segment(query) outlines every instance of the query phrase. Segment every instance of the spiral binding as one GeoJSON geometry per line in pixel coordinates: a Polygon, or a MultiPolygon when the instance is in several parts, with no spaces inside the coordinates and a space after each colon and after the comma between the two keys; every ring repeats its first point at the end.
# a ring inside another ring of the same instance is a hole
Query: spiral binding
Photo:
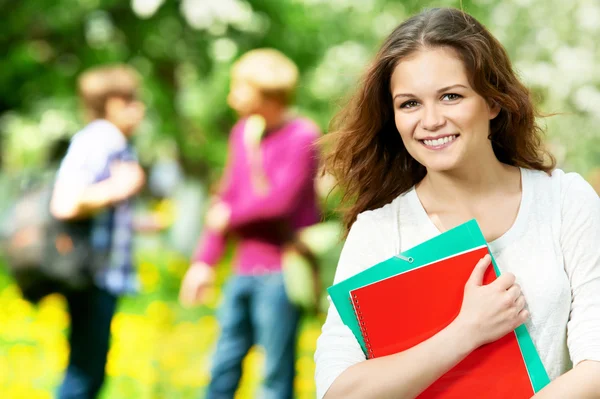
{"type": "MultiPolygon", "coordinates": [[[[349,299],[354,309],[360,329],[367,351],[367,358],[374,358],[374,351],[370,343],[366,329],[365,323],[362,314],[360,310],[360,306],[356,295],[352,294],[351,298],[349,299]]],[[[399,254],[394,256],[398,258],[409,263],[413,263],[415,258],[411,257],[407,257],[401,254],[399,254]]]]}
{"type": "Polygon", "coordinates": [[[358,300],[357,295],[351,295],[353,296],[349,299],[352,304],[354,308],[357,319],[365,345],[367,352],[367,358],[370,359],[374,358],[374,352],[369,340],[364,321],[358,300]]]}

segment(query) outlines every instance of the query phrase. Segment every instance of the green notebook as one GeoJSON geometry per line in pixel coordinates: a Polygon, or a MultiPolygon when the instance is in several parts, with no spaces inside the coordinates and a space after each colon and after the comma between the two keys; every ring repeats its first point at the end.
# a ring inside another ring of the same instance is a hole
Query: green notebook
{"type": "MultiPolygon", "coordinates": [[[[367,352],[365,345],[350,297],[350,291],[408,271],[484,246],[488,247],[487,243],[476,221],[471,220],[385,261],[375,265],[351,277],[328,288],[328,292],[344,324],[350,328],[366,355],[367,352]]],[[[533,388],[536,392],[549,383],[549,379],[525,325],[521,325],[515,331],[520,348],[532,381],[533,388]]],[[[501,275],[496,263],[492,255],[492,262],[496,276],[501,275]]]]}

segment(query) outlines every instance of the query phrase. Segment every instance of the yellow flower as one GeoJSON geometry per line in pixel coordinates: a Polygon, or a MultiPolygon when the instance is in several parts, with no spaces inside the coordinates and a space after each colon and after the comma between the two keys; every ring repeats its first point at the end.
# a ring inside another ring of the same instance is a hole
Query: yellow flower
{"type": "Polygon", "coordinates": [[[157,268],[154,264],[147,262],[142,262],[138,268],[140,281],[144,292],[151,292],[155,291],[158,285],[160,278],[160,274],[157,268]]]}
{"type": "Polygon", "coordinates": [[[43,390],[33,388],[27,384],[21,383],[15,383],[10,385],[7,390],[3,394],[2,398],[19,399],[51,399],[52,397],[51,393],[43,390]]]}
{"type": "Polygon", "coordinates": [[[300,377],[304,377],[313,378],[315,370],[315,365],[312,357],[308,356],[303,356],[297,360],[296,364],[296,368],[300,377]]]}
{"type": "Polygon", "coordinates": [[[8,360],[5,356],[0,356],[0,387],[3,387],[6,383],[10,381],[9,376],[9,369],[10,371],[8,360]]]}
{"type": "Polygon", "coordinates": [[[164,351],[165,353],[160,355],[159,362],[160,367],[168,371],[170,371],[182,366],[181,361],[183,360],[180,354],[172,350],[164,351]]]}
{"type": "Polygon", "coordinates": [[[18,344],[11,346],[8,352],[8,359],[13,378],[11,379],[14,384],[26,384],[42,374],[42,366],[39,360],[38,353],[38,349],[29,345],[18,344]]]}
{"type": "Polygon", "coordinates": [[[46,301],[41,303],[35,321],[40,324],[50,328],[61,330],[67,328],[69,324],[69,316],[64,307],[60,306],[55,302],[49,301],[51,302],[46,301]]]}
{"type": "Polygon", "coordinates": [[[172,373],[171,377],[169,381],[173,386],[182,388],[193,387],[197,388],[208,385],[210,378],[210,373],[208,368],[200,369],[192,368],[188,368],[172,373]]]}
{"type": "Polygon", "coordinates": [[[148,306],[145,313],[151,321],[159,325],[172,325],[174,317],[173,311],[171,309],[165,302],[155,300],[148,306]]]}
{"type": "Polygon", "coordinates": [[[308,325],[307,329],[303,331],[299,338],[299,347],[301,351],[307,351],[314,352],[316,349],[316,343],[318,338],[320,334],[320,328],[313,325],[308,325]]]}
{"type": "Polygon", "coordinates": [[[156,208],[161,225],[170,226],[173,222],[177,214],[177,210],[173,201],[169,199],[164,199],[160,201],[156,208]]]}
{"type": "Polygon", "coordinates": [[[150,385],[154,384],[157,380],[157,375],[156,371],[152,366],[152,364],[144,359],[134,359],[132,362],[130,358],[131,364],[130,371],[128,375],[146,385],[150,385]]]}
{"type": "Polygon", "coordinates": [[[11,301],[13,300],[21,297],[21,294],[19,288],[14,284],[10,284],[12,285],[9,285],[4,289],[0,295],[0,300],[3,301],[11,301]]]}
{"type": "Polygon", "coordinates": [[[258,390],[263,378],[264,364],[264,360],[265,356],[264,351],[260,346],[253,346],[244,360],[242,368],[244,371],[240,384],[238,395],[236,395],[236,399],[249,398],[254,398],[258,394],[258,390]]]}
{"type": "Polygon", "coordinates": [[[175,276],[175,277],[182,278],[187,270],[189,265],[189,261],[185,258],[176,254],[172,254],[174,255],[168,259],[167,264],[167,271],[175,276]]]}
{"type": "Polygon", "coordinates": [[[42,299],[40,303],[40,307],[50,307],[59,308],[65,310],[66,310],[67,304],[66,300],[63,295],[57,294],[51,294],[42,299]]]}

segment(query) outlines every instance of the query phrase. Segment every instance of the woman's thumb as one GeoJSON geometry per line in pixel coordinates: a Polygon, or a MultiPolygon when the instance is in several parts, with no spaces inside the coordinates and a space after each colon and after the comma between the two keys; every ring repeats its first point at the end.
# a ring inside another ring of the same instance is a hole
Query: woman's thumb
{"type": "Polygon", "coordinates": [[[485,273],[488,268],[490,264],[491,258],[489,254],[486,254],[475,266],[473,271],[470,276],[467,284],[479,286],[483,285],[483,280],[485,273]]]}

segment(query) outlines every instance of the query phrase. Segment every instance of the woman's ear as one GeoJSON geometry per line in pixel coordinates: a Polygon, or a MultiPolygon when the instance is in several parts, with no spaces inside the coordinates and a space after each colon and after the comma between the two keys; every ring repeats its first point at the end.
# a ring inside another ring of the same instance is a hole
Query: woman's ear
{"type": "Polygon", "coordinates": [[[488,101],[489,113],[489,119],[492,120],[497,117],[501,110],[501,106],[496,102],[494,100],[490,100],[488,101]]]}

